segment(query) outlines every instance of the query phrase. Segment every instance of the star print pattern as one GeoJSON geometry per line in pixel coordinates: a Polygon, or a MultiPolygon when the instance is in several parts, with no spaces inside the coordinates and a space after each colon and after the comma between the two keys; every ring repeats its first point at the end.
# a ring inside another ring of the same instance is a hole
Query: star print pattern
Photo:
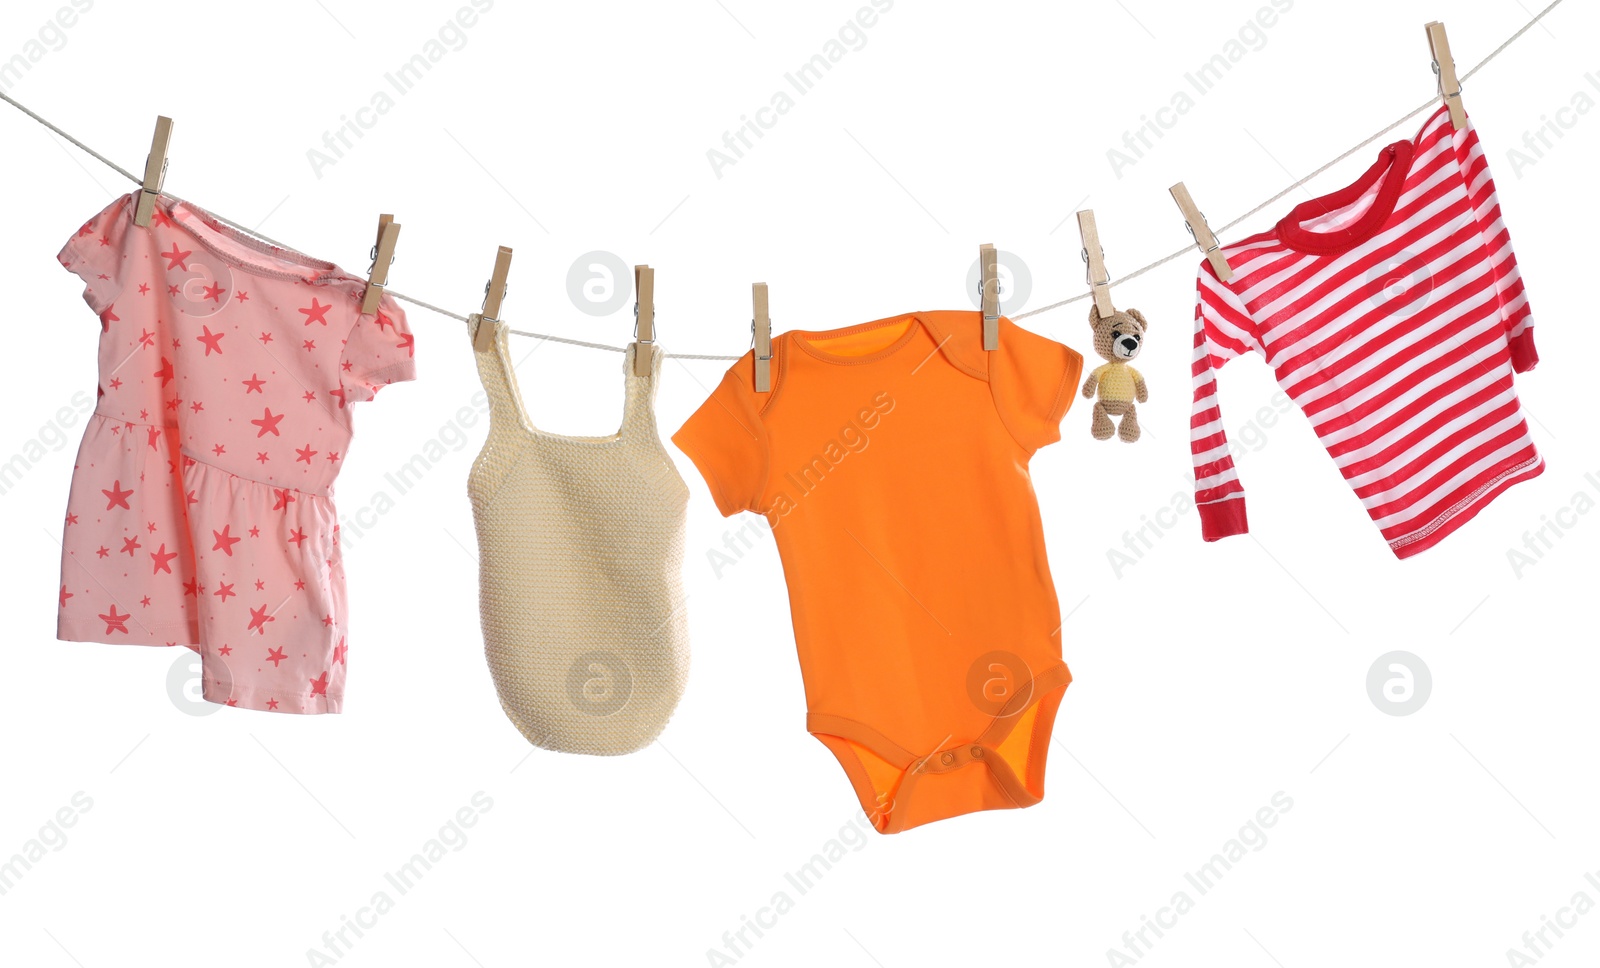
{"type": "Polygon", "coordinates": [[[272,415],[270,408],[266,408],[263,417],[259,419],[251,419],[251,423],[259,428],[257,436],[260,437],[270,433],[276,436],[281,435],[278,426],[283,418],[284,414],[272,415]]]}
{"type": "Polygon", "coordinates": [[[125,623],[131,617],[131,613],[119,615],[115,604],[108,606],[108,612],[99,614],[98,617],[106,623],[106,634],[117,633],[127,634],[128,630],[125,623]]]}
{"type": "Polygon", "coordinates": [[[313,322],[319,323],[326,327],[328,325],[326,317],[327,312],[334,307],[330,305],[320,305],[317,299],[313,296],[310,307],[299,309],[299,312],[306,315],[305,325],[309,326],[313,322]]]}
{"type": "Polygon", "coordinates": [[[159,572],[172,573],[170,565],[172,559],[179,557],[176,552],[167,552],[164,542],[156,552],[150,553],[154,563],[153,573],[159,572]]]}
{"type": "Polygon", "coordinates": [[[206,346],[205,355],[209,357],[213,351],[220,355],[222,351],[220,344],[221,340],[227,333],[211,333],[209,326],[204,326],[202,335],[197,338],[206,346]]]}
{"type": "Polygon", "coordinates": [[[267,606],[263,605],[259,608],[250,608],[250,617],[247,631],[253,631],[265,635],[265,623],[276,621],[275,616],[267,613],[267,606]]]}
{"type": "Polygon", "coordinates": [[[102,493],[108,500],[106,511],[115,508],[130,509],[126,499],[134,493],[133,489],[122,490],[120,480],[113,481],[112,490],[102,489],[102,493]]]}
{"type": "Polygon", "coordinates": [[[220,550],[231,558],[233,554],[233,546],[243,539],[228,536],[231,525],[225,525],[221,532],[212,532],[215,542],[211,550],[220,550]]]}
{"type": "Polygon", "coordinates": [[[365,281],[287,250],[267,250],[188,204],[162,197],[148,229],[132,226],[133,196],[124,196],[91,221],[62,250],[58,260],[84,283],[84,299],[100,324],[100,378],[96,411],[88,420],[65,516],[61,580],[58,586],[58,637],[68,640],[187,646],[202,653],[205,697],[214,702],[286,713],[336,713],[342,708],[347,658],[344,577],[331,489],[352,437],[348,403],[371,400],[382,386],[414,378],[413,339],[402,310],[386,295],[379,315],[359,314],[365,281]],[[260,644],[246,650],[241,635],[260,644]]]}
{"type": "Polygon", "coordinates": [[[176,269],[188,272],[187,258],[192,255],[192,251],[180,251],[178,245],[175,241],[171,251],[160,253],[163,257],[169,260],[168,270],[176,269]]]}

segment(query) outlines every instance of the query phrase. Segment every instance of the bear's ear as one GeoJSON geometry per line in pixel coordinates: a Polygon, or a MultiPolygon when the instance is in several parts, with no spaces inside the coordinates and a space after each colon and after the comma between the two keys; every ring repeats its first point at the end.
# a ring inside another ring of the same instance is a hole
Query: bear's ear
{"type": "Polygon", "coordinates": [[[1148,325],[1145,316],[1139,310],[1130,308],[1123,311],[1137,321],[1141,327],[1147,329],[1148,325]]]}
{"type": "Polygon", "coordinates": [[[1102,320],[1099,314],[1097,307],[1091,302],[1088,313],[1088,320],[1092,329],[1098,329],[1102,320]]]}

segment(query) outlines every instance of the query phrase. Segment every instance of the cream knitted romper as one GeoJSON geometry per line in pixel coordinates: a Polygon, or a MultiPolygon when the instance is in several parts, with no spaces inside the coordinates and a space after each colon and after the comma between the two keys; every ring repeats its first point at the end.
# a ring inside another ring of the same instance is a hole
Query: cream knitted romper
{"type": "Polygon", "coordinates": [[[646,747],[664,729],[685,688],[690,654],[682,583],[688,490],[658,437],[653,404],[663,353],[656,351],[650,377],[634,376],[633,348],[624,356],[625,408],[620,430],[606,437],[573,437],[540,432],[527,418],[508,357],[506,329],[498,323],[489,349],[474,354],[490,405],[490,434],[467,479],[480,552],[480,612],[488,662],[504,712],[532,744],[556,751],[605,755],[625,754],[646,747]]]}

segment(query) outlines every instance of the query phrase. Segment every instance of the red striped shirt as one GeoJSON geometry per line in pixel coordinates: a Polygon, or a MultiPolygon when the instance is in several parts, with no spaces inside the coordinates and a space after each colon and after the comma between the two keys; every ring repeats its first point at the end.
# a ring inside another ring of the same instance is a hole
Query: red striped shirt
{"type": "Polygon", "coordinates": [[[1298,206],[1271,230],[1223,248],[1235,276],[1224,284],[1204,261],[1198,276],[1191,438],[1202,532],[1207,541],[1248,531],[1243,488],[1236,474],[1216,394],[1216,371],[1229,360],[1252,351],[1272,365],[1279,383],[1303,412],[1396,555],[1404,558],[1431,547],[1472,517],[1504,489],[1543,470],[1515,391],[1513,375],[1537,364],[1530,312],[1487,162],[1472,124],[1457,132],[1441,107],[1414,138],[1383,148],[1377,163],[1351,186],[1298,206]]]}

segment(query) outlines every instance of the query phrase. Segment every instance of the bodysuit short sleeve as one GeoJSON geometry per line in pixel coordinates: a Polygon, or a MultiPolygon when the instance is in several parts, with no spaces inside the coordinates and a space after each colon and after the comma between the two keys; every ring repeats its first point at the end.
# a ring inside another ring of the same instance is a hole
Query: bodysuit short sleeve
{"type": "Polygon", "coordinates": [[[413,336],[404,312],[387,294],[375,315],[362,315],[357,318],[347,337],[342,354],[340,376],[346,402],[370,401],[382,387],[394,383],[413,380],[415,376],[413,336]]]}
{"type": "Polygon", "coordinates": [[[127,233],[132,230],[131,203],[132,195],[118,199],[84,225],[67,241],[57,257],[62,266],[80,277],[85,283],[84,298],[95,314],[104,318],[112,309],[128,277],[127,261],[131,255],[130,248],[125,244],[127,233]]]}
{"type": "Polygon", "coordinates": [[[1059,425],[1075,397],[1076,386],[1082,367],[1082,356],[1067,346],[1022,328],[1002,317],[1000,321],[1000,350],[989,354],[990,384],[996,405],[1006,426],[1018,443],[1031,452],[1060,439],[1059,425]]]}
{"type": "Polygon", "coordinates": [[[673,442],[689,456],[705,479],[720,512],[726,517],[745,510],[761,511],[759,503],[766,484],[768,462],[765,430],[760,420],[761,397],[752,389],[752,358],[748,354],[727,372],[715,391],[672,437],[673,442]]]}

